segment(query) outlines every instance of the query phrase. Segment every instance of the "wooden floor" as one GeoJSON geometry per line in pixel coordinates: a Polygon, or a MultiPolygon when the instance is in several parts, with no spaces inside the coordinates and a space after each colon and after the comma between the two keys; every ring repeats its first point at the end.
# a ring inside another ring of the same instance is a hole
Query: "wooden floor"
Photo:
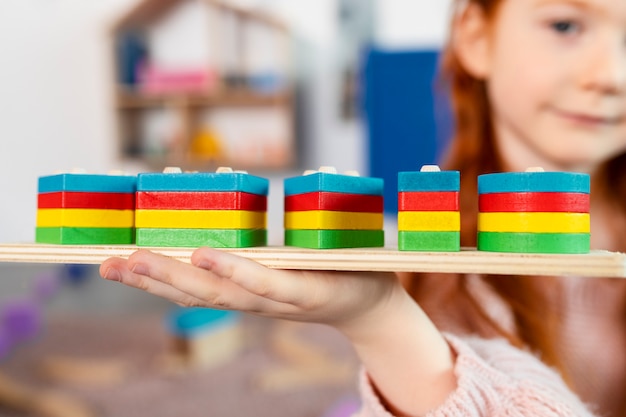
{"type": "MultiPolygon", "coordinates": [[[[404,252],[391,248],[314,250],[286,247],[264,247],[247,249],[228,249],[227,251],[256,261],[271,268],[287,269],[367,271],[430,272],[453,273],[540,275],[565,275],[595,277],[613,277],[626,278],[626,254],[603,251],[596,251],[583,255],[557,255],[500,253],[482,252],[472,249],[464,249],[459,252],[404,252]]],[[[0,262],[88,264],[98,264],[110,257],[127,257],[139,247],[132,245],[108,246],[83,246],[36,244],[0,244],[0,262]]],[[[185,248],[146,248],[188,263],[193,249],[185,248]]]]}

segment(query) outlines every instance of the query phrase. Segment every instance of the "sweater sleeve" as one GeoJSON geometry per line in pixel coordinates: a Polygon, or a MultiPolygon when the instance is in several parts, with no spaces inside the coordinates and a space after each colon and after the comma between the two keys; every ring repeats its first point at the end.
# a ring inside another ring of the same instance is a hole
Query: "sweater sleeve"
{"type": "MultiPolygon", "coordinates": [[[[589,416],[593,415],[570,389],[566,385],[558,374],[531,354],[511,346],[507,341],[500,339],[461,338],[448,334],[443,334],[456,355],[455,372],[457,379],[457,387],[440,407],[428,413],[426,417],[479,416],[546,416],[550,417],[565,416],[589,416]]],[[[364,369],[360,375],[359,383],[362,400],[361,410],[353,417],[394,417],[384,407],[364,369]]]]}

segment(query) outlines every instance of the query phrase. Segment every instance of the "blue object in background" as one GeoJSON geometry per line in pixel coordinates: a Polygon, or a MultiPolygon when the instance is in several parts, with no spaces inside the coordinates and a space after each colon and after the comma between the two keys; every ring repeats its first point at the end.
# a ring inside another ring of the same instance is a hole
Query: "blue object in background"
{"type": "Polygon", "coordinates": [[[236,324],[240,318],[240,313],[236,311],[219,310],[199,307],[176,307],[167,315],[166,320],[167,327],[171,333],[178,337],[192,337],[196,335],[236,324]]]}
{"type": "Polygon", "coordinates": [[[144,64],[148,54],[146,42],[141,33],[137,31],[129,31],[120,35],[116,41],[118,68],[118,81],[122,84],[128,86],[134,86],[139,83],[138,74],[140,66],[144,64]]]}
{"type": "Polygon", "coordinates": [[[371,49],[366,56],[362,81],[364,93],[363,97],[369,143],[369,176],[384,179],[385,189],[384,196],[386,213],[396,213],[398,206],[397,195],[398,171],[419,171],[422,165],[438,163],[453,131],[453,123],[446,92],[441,89],[438,79],[439,52],[435,50],[395,51],[386,51],[371,49]]]}

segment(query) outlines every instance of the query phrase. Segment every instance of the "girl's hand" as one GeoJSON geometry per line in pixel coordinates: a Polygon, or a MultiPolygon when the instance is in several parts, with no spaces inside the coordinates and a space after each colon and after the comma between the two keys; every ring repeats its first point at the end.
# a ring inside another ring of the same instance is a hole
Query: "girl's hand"
{"type": "Polygon", "coordinates": [[[107,259],[100,267],[100,273],[104,278],[131,286],[165,298],[183,306],[195,306],[242,311],[270,317],[300,321],[326,323],[347,331],[361,317],[370,314],[384,306],[401,286],[394,274],[343,273],[323,271],[298,271],[270,269],[250,260],[226,252],[208,248],[200,248],[192,254],[191,265],[145,250],[138,250],[126,260],[118,258],[107,259]]]}

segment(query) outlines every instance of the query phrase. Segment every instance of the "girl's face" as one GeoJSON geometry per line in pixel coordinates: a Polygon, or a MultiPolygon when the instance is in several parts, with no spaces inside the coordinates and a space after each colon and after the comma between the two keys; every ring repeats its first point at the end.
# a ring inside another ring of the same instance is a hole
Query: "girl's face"
{"type": "Polygon", "coordinates": [[[502,0],[491,26],[484,30],[484,41],[482,49],[482,66],[478,65],[478,76],[485,79],[493,114],[494,124],[499,150],[510,170],[523,170],[529,166],[542,166],[548,170],[566,170],[591,172],[602,162],[626,151],[626,0],[502,0]]]}

